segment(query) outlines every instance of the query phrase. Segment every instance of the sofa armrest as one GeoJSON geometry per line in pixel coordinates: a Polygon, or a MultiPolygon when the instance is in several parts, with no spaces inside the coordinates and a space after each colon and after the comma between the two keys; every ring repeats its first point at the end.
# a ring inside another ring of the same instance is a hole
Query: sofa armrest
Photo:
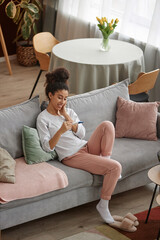
{"type": "Polygon", "coordinates": [[[157,115],[157,137],[160,138],[160,112],[158,112],[157,115]]]}

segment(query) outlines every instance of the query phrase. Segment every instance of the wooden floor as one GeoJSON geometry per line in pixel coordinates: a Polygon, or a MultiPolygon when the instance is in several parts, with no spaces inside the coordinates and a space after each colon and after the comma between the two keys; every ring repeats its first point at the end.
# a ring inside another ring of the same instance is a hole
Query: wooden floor
{"type": "MultiPolygon", "coordinates": [[[[29,67],[25,67],[18,65],[16,59],[11,61],[11,64],[13,75],[9,75],[9,73],[5,62],[0,62],[0,109],[3,108],[25,101],[29,98],[32,89],[38,75],[40,69],[38,65],[37,66],[29,67]]],[[[38,94],[40,96],[40,100],[45,99],[44,88],[45,76],[46,72],[42,72],[40,79],[33,95],[34,96],[38,94]]]]}
{"type": "MultiPolygon", "coordinates": [[[[97,201],[84,205],[43,218],[8,229],[2,231],[2,240],[58,240],[82,231],[85,229],[89,229],[95,226],[103,224],[102,220],[95,208],[97,203],[97,201]]],[[[13,74],[12,76],[9,75],[8,70],[5,63],[0,63],[0,108],[7,107],[21,102],[27,100],[29,96],[34,83],[39,71],[39,66],[31,67],[25,67],[19,66],[15,60],[11,62],[13,74]]],[[[154,187],[154,184],[149,184],[149,185],[132,190],[119,194],[113,196],[110,202],[110,209],[111,213],[124,216],[128,212],[136,213],[148,209],[154,187]]],[[[44,89],[45,73],[43,73],[34,95],[40,94],[40,101],[45,100],[44,89]]],[[[157,206],[156,200],[154,201],[153,206],[157,206]]]]}

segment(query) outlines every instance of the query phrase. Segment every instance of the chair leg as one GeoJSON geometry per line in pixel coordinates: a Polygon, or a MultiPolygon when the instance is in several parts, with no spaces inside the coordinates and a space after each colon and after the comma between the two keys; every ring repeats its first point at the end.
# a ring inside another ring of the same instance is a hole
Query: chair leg
{"type": "Polygon", "coordinates": [[[147,216],[145,222],[146,224],[148,221],[148,220],[151,209],[153,202],[156,192],[157,188],[158,185],[156,183],[155,187],[152,197],[150,205],[147,216]]]}
{"type": "Polygon", "coordinates": [[[2,240],[1,233],[1,229],[0,232],[0,240],[2,240]]]}
{"type": "Polygon", "coordinates": [[[157,240],[159,240],[160,238],[160,230],[159,228],[158,237],[157,235],[157,240]]]}
{"type": "Polygon", "coordinates": [[[30,95],[29,98],[30,99],[31,98],[34,91],[38,82],[40,77],[43,70],[40,70],[40,71],[37,78],[32,90],[30,95]]]}

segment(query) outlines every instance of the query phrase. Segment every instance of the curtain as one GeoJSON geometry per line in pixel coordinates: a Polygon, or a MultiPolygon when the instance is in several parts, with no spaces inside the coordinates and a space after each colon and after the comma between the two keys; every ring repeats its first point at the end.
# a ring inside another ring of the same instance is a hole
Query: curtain
{"type": "Polygon", "coordinates": [[[44,0],[43,3],[44,8],[43,19],[43,31],[50,32],[54,35],[55,35],[55,31],[56,21],[57,14],[58,0],[44,0]]]}
{"type": "Polygon", "coordinates": [[[100,17],[105,16],[110,20],[113,18],[118,18],[119,20],[118,26],[115,30],[122,34],[130,37],[153,45],[160,48],[159,14],[160,10],[160,0],[108,0],[59,0],[58,9],[57,21],[56,26],[56,34],[59,40],[62,41],[64,40],[82,37],[96,37],[100,36],[97,26],[96,16],[100,17]]]}
{"type": "MultiPolygon", "coordinates": [[[[119,22],[115,30],[116,32],[110,36],[112,38],[129,42],[134,44],[138,46],[142,49],[144,53],[145,63],[145,71],[147,72],[155,69],[160,67],[160,39],[159,22],[160,4],[160,0],[99,0],[59,0],[57,8],[57,16],[56,21],[55,36],[59,41],[63,41],[71,39],[79,38],[102,37],[101,32],[98,30],[96,16],[100,17],[106,17],[110,21],[113,17],[113,19],[118,18],[119,22]]],[[[150,101],[160,100],[160,73],[155,88],[150,91],[150,101]]],[[[49,28],[49,22],[52,26],[53,23],[51,19],[46,26],[49,28]]],[[[57,0],[45,0],[48,2],[54,2],[57,0]]],[[[45,15],[48,17],[48,14],[45,15]]]]}

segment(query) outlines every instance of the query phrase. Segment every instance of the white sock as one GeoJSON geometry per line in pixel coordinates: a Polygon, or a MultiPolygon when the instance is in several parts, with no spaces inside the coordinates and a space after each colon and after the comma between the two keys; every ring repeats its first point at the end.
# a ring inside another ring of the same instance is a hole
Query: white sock
{"type": "Polygon", "coordinates": [[[114,221],[113,217],[111,215],[108,207],[109,203],[109,200],[107,200],[101,199],[97,205],[96,208],[104,221],[107,223],[113,223],[114,221]]]}

